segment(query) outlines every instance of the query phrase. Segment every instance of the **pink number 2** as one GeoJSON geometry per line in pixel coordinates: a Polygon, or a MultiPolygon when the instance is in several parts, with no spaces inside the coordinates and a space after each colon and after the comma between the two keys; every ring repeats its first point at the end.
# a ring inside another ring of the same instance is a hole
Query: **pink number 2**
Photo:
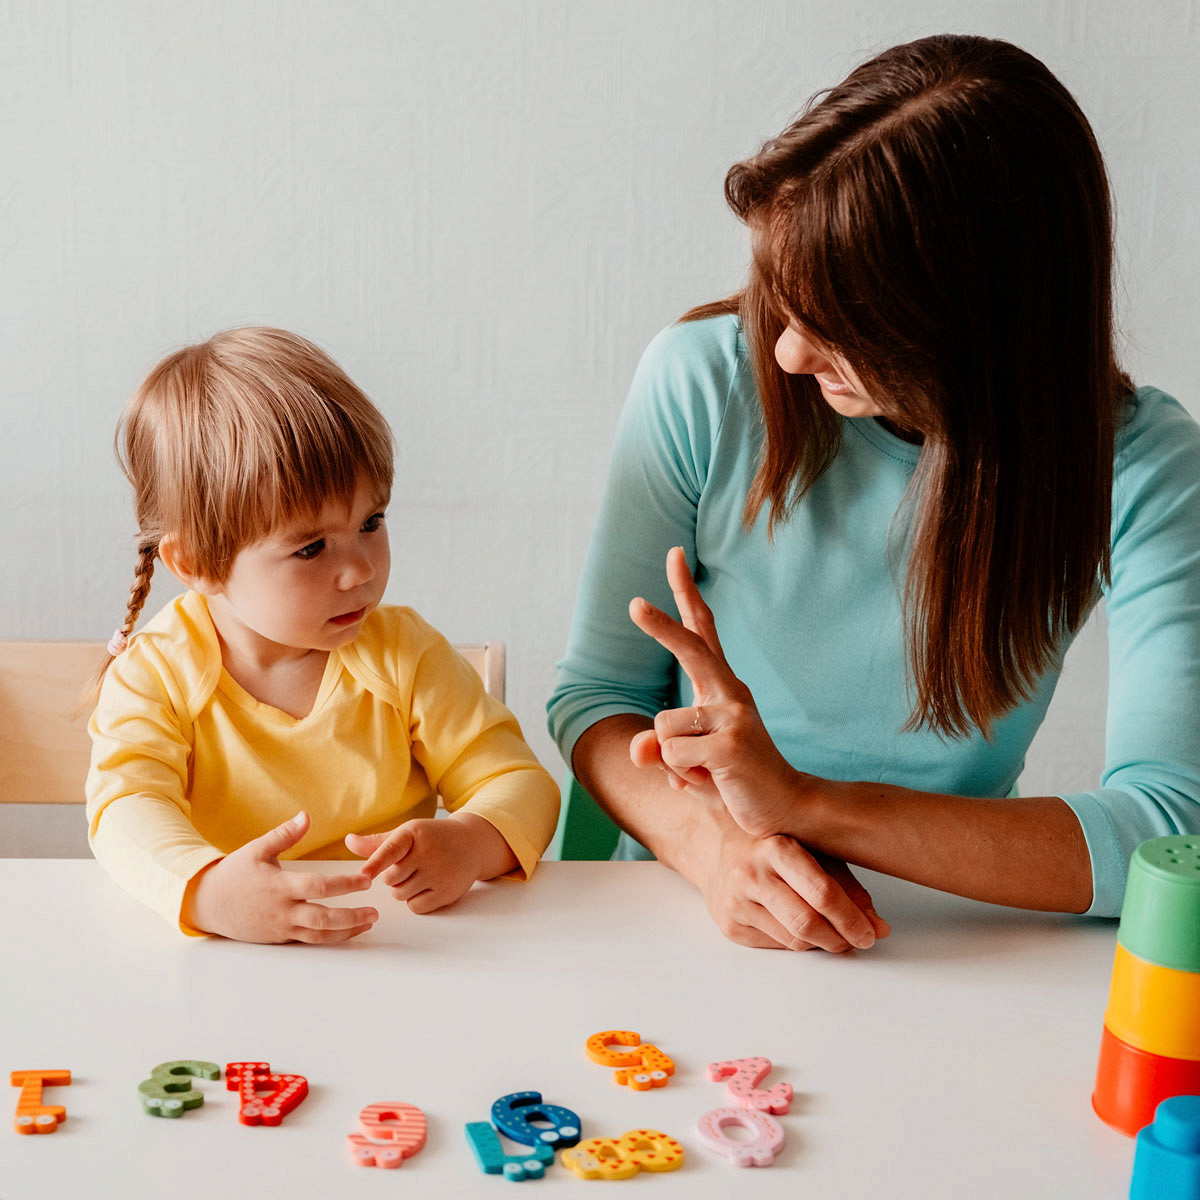
{"type": "Polygon", "coordinates": [[[777,1083],[767,1091],[756,1086],[771,1072],[772,1065],[769,1059],[759,1056],[710,1063],[708,1067],[709,1078],[714,1081],[728,1079],[727,1092],[733,1102],[746,1109],[779,1114],[787,1113],[794,1094],[792,1086],[783,1082],[777,1083]]]}

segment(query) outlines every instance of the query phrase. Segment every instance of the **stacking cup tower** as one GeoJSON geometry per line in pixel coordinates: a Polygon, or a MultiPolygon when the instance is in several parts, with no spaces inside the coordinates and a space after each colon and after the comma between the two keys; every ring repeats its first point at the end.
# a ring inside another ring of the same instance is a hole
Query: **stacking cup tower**
{"type": "Polygon", "coordinates": [[[1132,1137],[1152,1121],[1159,1102],[1175,1095],[1200,1095],[1200,836],[1161,837],[1142,843],[1132,855],[1117,940],[1116,952],[1102,1036],[1093,1108],[1105,1122],[1132,1137]]]}

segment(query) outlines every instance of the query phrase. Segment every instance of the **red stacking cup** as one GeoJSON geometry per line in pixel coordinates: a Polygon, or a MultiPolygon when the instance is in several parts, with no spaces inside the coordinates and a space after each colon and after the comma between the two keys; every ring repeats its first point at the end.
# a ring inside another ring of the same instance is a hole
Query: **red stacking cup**
{"type": "Polygon", "coordinates": [[[1125,1043],[1104,1026],[1102,1033],[1096,1084],[1092,1099],[1094,1110],[1106,1123],[1131,1137],[1153,1121],[1156,1108],[1162,1100],[1178,1095],[1200,1094],[1200,1061],[1176,1059],[1139,1050],[1125,1043]]]}

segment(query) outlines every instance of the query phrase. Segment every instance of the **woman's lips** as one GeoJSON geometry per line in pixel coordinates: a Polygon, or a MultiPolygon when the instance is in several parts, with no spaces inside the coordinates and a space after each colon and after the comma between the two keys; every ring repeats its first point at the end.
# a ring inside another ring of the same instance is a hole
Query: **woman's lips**
{"type": "Polygon", "coordinates": [[[845,382],[839,379],[832,379],[828,377],[820,375],[813,376],[822,389],[832,394],[843,395],[852,393],[852,388],[845,382]]]}

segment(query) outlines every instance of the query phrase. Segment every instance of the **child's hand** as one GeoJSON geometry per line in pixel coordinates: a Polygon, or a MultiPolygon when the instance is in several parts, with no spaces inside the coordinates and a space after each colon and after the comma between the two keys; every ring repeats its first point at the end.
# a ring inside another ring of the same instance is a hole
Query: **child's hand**
{"type": "Polygon", "coordinates": [[[494,878],[517,867],[517,861],[506,841],[488,821],[474,814],[460,812],[441,819],[414,819],[387,833],[372,835],[348,835],[344,841],[353,852],[368,858],[361,871],[368,881],[379,875],[397,900],[407,902],[413,913],[425,914],[453,903],[468,891],[477,880],[494,878]]]}
{"type": "Polygon", "coordinates": [[[289,872],[281,868],[277,856],[299,842],[310,825],[307,813],[301,812],[293,819],[236,850],[201,873],[189,888],[184,905],[184,921],[195,928],[241,941],[263,943],[298,941],[314,943],[344,942],[371,928],[380,914],[373,908],[346,908],[325,906],[314,901],[368,889],[372,881],[360,872],[335,876],[289,872]]]}

